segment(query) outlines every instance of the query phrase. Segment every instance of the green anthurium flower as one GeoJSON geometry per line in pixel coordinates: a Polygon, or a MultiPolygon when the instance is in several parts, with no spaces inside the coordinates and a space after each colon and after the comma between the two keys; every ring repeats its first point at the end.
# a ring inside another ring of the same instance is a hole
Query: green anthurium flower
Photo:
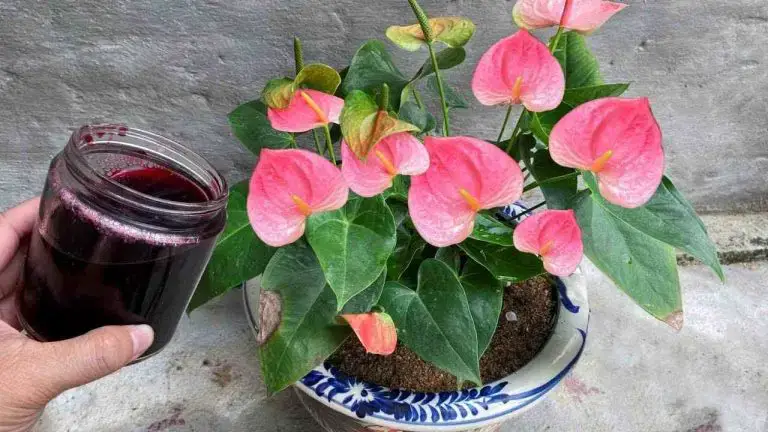
{"type": "MultiPolygon", "coordinates": [[[[451,47],[455,48],[464,46],[473,36],[475,29],[475,25],[471,20],[460,17],[440,17],[428,19],[429,26],[432,31],[432,36],[433,40],[442,42],[451,47]]],[[[405,26],[392,26],[387,29],[386,36],[394,43],[405,50],[412,51],[416,51],[428,42],[419,23],[405,26]]]]}
{"type": "Polygon", "coordinates": [[[340,117],[342,133],[346,143],[355,155],[360,159],[364,159],[372,148],[385,137],[402,132],[419,131],[418,127],[400,120],[384,110],[380,109],[374,98],[362,91],[354,90],[345,98],[345,105],[340,117]]]}
{"type": "Polygon", "coordinates": [[[284,109],[288,107],[293,97],[298,89],[303,88],[315,90],[328,94],[333,95],[341,83],[341,78],[337,71],[331,67],[323,64],[311,64],[302,68],[295,79],[287,78],[279,78],[268,81],[262,93],[262,98],[265,104],[271,108],[278,109],[284,109]]]}
{"type": "Polygon", "coordinates": [[[262,99],[267,106],[282,109],[287,108],[294,94],[294,81],[289,78],[278,78],[268,81],[262,92],[262,99]]]}
{"type": "Polygon", "coordinates": [[[304,67],[297,76],[294,82],[294,90],[300,88],[307,88],[317,90],[327,94],[334,94],[341,83],[341,78],[338,72],[330,66],[323,64],[311,64],[304,67]]]}

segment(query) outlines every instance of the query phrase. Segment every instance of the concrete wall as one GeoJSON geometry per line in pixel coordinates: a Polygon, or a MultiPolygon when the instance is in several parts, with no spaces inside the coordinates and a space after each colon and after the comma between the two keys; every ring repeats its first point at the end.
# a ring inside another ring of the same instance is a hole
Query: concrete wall
{"type": "MultiPolygon", "coordinates": [[[[291,35],[303,38],[307,59],[342,67],[365,39],[382,36],[387,25],[413,21],[406,0],[367,2],[348,0],[136,0],[0,0],[0,209],[39,191],[49,159],[63,146],[72,128],[91,121],[120,121],[170,135],[202,152],[233,181],[246,176],[254,159],[240,148],[227,129],[226,114],[239,103],[256,98],[266,79],[292,71],[291,35]]],[[[609,80],[633,82],[630,95],[649,95],[664,130],[670,174],[699,209],[711,211],[768,210],[768,39],[768,3],[764,0],[632,0],[629,7],[591,38],[591,44],[604,65],[604,73],[609,80]]],[[[469,48],[469,61],[449,80],[463,86],[468,99],[472,99],[467,84],[476,59],[493,42],[513,31],[510,14],[514,1],[424,0],[422,5],[432,14],[469,16],[480,28],[469,48]]],[[[470,115],[456,121],[456,132],[494,138],[501,123],[502,110],[481,108],[475,102],[470,115]]],[[[418,68],[425,54],[397,53],[401,68],[409,73],[418,68]]]]}

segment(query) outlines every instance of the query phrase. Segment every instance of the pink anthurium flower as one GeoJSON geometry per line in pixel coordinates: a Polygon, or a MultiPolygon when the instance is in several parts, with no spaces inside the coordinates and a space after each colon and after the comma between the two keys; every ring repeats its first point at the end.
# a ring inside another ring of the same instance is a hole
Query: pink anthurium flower
{"type": "Polygon", "coordinates": [[[554,26],[559,26],[585,34],[591,33],[601,26],[610,18],[628,5],[611,1],[599,0],[518,0],[513,9],[514,22],[520,27],[530,30],[554,26]]]}
{"type": "Polygon", "coordinates": [[[583,256],[583,246],[581,232],[576,220],[573,210],[547,210],[529,217],[519,224],[514,231],[513,238],[515,247],[523,252],[535,254],[541,257],[546,271],[557,276],[568,276],[575,271],[583,256]]]}
{"type": "Polygon", "coordinates": [[[393,320],[388,314],[381,312],[371,312],[373,313],[355,314],[346,314],[342,316],[352,328],[367,353],[381,355],[390,355],[395,351],[397,344],[397,332],[393,320]]]}
{"type": "Polygon", "coordinates": [[[344,105],[344,99],[315,90],[307,89],[298,89],[294,94],[288,106],[283,109],[268,107],[268,118],[273,128],[279,131],[295,133],[305,132],[331,123],[339,123],[340,114],[344,105]]]}
{"type": "Polygon", "coordinates": [[[424,143],[429,153],[430,167],[424,174],[412,178],[408,203],[410,215],[419,234],[429,243],[440,248],[461,242],[469,236],[473,229],[475,217],[480,210],[506,205],[521,197],[524,182],[521,170],[515,161],[499,148],[487,142],[469,137],[450,137],[442,138],[427,136],[424,143]]]}
{"type": "Polygon", "coordinates": [[[347,201],[349,192],[340,171],[330,162],[317,154],[308,151],[295,149],[279,150],[264,149],[251,179],[247,201],[247,211],[250,222],[258,237],[267,244],[276,247],[287,245],[299,239],[304,234],[306,218],[312,214],[341,208],[347,201]]]}
{"type": "Polygon", "coordinates": [[[636,208],[646,203],[654,194],[662,179],[664,167],[664,156],[661,131],[654,117],[647,98],[629,99],[612,97],[595,100],[579,106],[564,117],[556,124],[551,133],[549,147],[552,159],[560,165],[593,172],[596,176],[600,193],[609,202],[627,208],[636,208]]]}
{"type": "Polygon", "coordinates": [[[536,112],[548,111],[558,107],[564,97],[565,81],[563,70],[557,60],[550,52],[547,46],[523,29],[513,35],[503,39],[492,46],[481,58],[474,73],[472,81],[472,90],[478,101],[484,105],[513,104],[523,104],[529,111],[536,112]]]}
{"type": "Polygon", "coordinates": [[[381,193],[392,185],[392,179],[397,175],[416,175],[423,174],[429,166],[429,155],[424,145],[411,134],[403,132],[391,135],[383,139],[372,148],[365,160],[359,160],[346,143],[342,143],[342,152],[343,162],[341,170],[344,177],[352,191],[363,197],[370,197],[381,193]]]}

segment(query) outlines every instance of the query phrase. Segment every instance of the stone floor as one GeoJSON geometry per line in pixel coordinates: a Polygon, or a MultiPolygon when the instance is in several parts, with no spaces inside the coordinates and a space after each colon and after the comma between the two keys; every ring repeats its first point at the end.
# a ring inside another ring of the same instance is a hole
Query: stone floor
{"type": "MultiPolygon", "coordinates": [[[[680,334],[648,317],[590,265],[584,266],[591,284],[591,330],[585,354],[572,375],[544,402],[501,428],[505,431],[768,431],[768,291],[768,263],[734,264],[726,267],[728,282],[723,286],[706,268],[696,266],[680,268],[685,293],[686,323],[680,334]]],[[[260,376],[252,337],[242,310],[240,292],[234,292],[185,318],[174,341],[162,354],[94,384],[64,394],[49,406],[40,425],[43,432],[85,431],[122,432],[254,431],[258,432],[319,431],[291,391],[267,398],[260,376]]]]}

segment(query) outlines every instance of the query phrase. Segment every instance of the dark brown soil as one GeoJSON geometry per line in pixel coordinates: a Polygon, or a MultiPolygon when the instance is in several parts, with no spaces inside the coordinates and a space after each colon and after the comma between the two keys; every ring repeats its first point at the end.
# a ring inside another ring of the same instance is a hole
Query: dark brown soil
{"type": "MultiPolygon", "coordinates": [[[[502,310],[498,326],[491,343],[480,362],[483,383],[491,382],[504,377],[519,369],[530,361],[540,350],[549,337],[556,321],[557,305],[554,290],[546,279],[540,277],[509,287],[505,290],[502,310]]],[[[456,390],[458,386],[455,377],[422,360],[405,346],[400,345],[392,356],[367,355],[357,339],[351,336],[329,361],[342,371],[363,380],[385,386],[416,391],[445,391],[456,390]]]]}

